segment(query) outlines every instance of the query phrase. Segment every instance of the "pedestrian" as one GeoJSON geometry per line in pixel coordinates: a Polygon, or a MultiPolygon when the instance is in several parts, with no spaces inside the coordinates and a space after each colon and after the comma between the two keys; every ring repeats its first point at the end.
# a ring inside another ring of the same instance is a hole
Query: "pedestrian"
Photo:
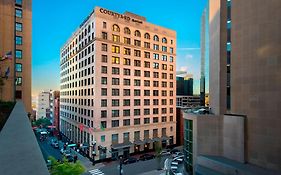
{"type": "Polygon", "coordinates": [[[76,162],[78,158],[78,157],[75,153],[74,158],[74,163],[76,163],[76,162]]]}

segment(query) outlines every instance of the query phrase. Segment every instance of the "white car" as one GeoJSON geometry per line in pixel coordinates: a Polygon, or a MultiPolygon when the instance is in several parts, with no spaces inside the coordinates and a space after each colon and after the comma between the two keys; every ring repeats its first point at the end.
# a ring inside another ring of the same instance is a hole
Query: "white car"
{"type": "Polygon", "coordinates": [[[171,164],[173,166],[177,166],[178,164],[178,162],[174,161],[172,161],[171,164]]]}

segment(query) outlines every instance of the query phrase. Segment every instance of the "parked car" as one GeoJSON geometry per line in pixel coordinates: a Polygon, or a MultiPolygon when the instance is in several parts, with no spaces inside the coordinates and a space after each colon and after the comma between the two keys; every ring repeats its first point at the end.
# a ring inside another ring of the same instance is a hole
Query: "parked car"
{"type": "Polygon", "coordinates": [[[155,158],[155,155],[151,154],[144,154],[140,156],[139,160],[145,161],[143,160],[149,160],[155,158]]]}
{"type": "Polygon", "coordinates": [[[128,164],[137,162],[138,161],[137,158],[133,157],[130,157],[126,158],[123,162],[124,164],[128,164]]]}
{"type": "Polygon", "coordinates": [[[74,157],[72,155],[68,155],[67,157],[66,155],[66,159],[69,161],[67,162],[73,162],[74,161],[74,157]]]}
{"type": "Polygon", "coordinates": [[[60,150],[61,155],[62,154],[64,153],[64,149],[62,147],[60,150]]]}
{"type": "Polygon", "coordinates": [[[69,150],[65,150],[63,153],[64,156],[66,157],[71,155],[71,152],[69,150]]]}

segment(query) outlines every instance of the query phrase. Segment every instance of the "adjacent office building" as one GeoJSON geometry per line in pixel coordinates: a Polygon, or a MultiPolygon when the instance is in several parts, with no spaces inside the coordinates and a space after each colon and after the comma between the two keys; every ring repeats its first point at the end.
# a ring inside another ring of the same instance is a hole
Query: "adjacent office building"
{"type": "Polygon", "coordinates": [[[36,114],[36,120],[37,120],[41,118],[49,118],[50,120],[50,91],[43,91],[39,93],[38,98],[36,114]]]}
{"type": "Polygon", "coordinates": [[[81,150],[97,160],[111,157],[115,158],[120,155],[127,155],[134,152],[153,150],[155,142],[161,142],[163,147],[175,144],[175,137],[176,123],[175,119],[176,95],[176,32],[147,22],[145,18],[128,12],[120,14],[97,6],[92,13],[88,16],[61,49],[61,98],[60,109],[61,131],[72,141],[81,145],[81,150]]]}
{"type": "Polygon", "coordinates": [[[0,86],[1,90],[0,99],[4,101],[14,101],[18,99],[23,100],[25,107],[26,111],[30,113],[32,112],[31,105],[31,25],[32,15],[31,0],[5,0],[0,2],[0,75],[3,81],[0,86]]]}
{"type": "Polygon", "coordinates": [[[281,141],[280,137],[281,129],[280,125],[281,121],[280,115],[281,109],[278,104],[281,104],[280,96],[281,82],[281,54],[280,50],[281,36],[280,32],[281,24],[280,15],[281,1],[277,0],[271,0],[267,1],[259,0],[220,0],[216,1],[209,1],[209,10],[210,58],[210,105],[212,114],[202,115],[188,113],[184,113],[185,125],[185,130],[184,149],[185,159],[184,164],[186,169],[189,173],[210,174],[281,174],[281,141]]]}
{"type": "Polygon", "coordinates": [[[50,117],[52,121],[52,125],[56,127],[55,128],[59,131],[59,116],[60,112],[59,114],[60,100],[60,91],[51,91],[50,94],[50,117]]]}

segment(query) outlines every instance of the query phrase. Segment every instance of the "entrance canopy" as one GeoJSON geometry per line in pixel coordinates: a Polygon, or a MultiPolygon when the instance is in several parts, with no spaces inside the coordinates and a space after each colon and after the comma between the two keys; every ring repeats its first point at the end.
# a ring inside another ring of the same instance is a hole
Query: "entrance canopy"
{"type": "Polygon", "coordinates": [[[144,145],[145,143],[145,141],[137,140],[135,140],[134,143],[136,145],[144,145]]]}
{"type": "Polygon", "coordinates": [[[110,146],[114,149],[121,149],[133,146],[134,145],[130,142],[124,142],[126,143],[122,143],[118,144],[120,143],[116,144],[112,144],[112,146],[110,146]]]}

